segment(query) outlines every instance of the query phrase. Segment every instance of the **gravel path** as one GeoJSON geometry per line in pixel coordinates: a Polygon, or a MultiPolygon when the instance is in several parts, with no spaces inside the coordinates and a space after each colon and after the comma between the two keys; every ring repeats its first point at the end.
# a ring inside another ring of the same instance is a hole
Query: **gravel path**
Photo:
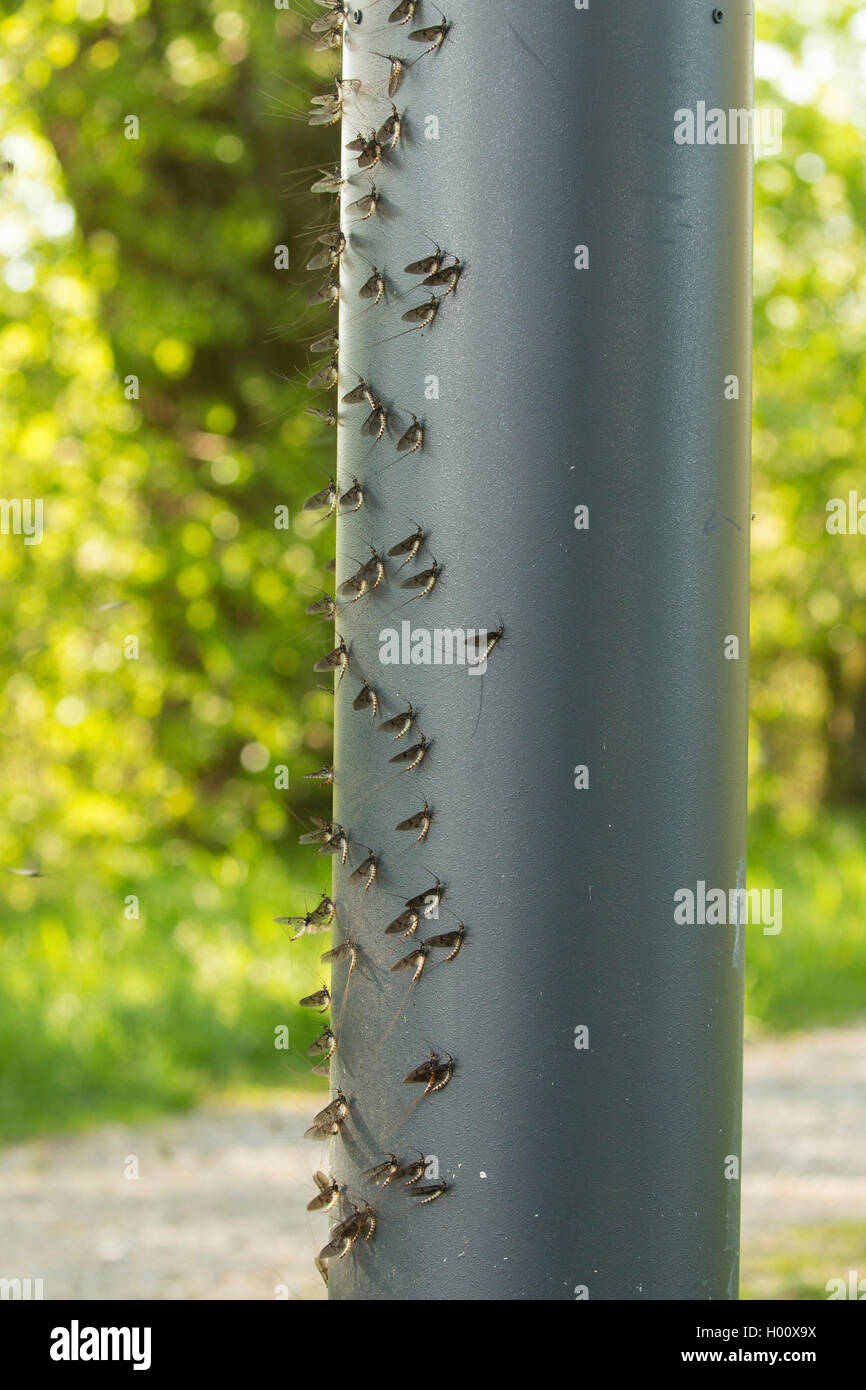
{"type": "MultiPolygon", "coordinates": [[[[311,1264],[327,1220],[305,1212],[318,1150],[300,1137],[314,1106],[309,1098],[211,1105],[146,1126],[108,1126],[78,1136],[53,1138],[0,1149],[0,1276],[43,1278],[45,1298],[200,1299],[319,1299],[325,1291],[311,1264]],[[126,1175],[137,1158],[138,1178],[126,1175]]],[[[866,1218],[866,1025],[753,1043],[747,1048],[743,1212],[744,1245],[753,1249],[784,1248],[784,1228],[866,1218]]]]}

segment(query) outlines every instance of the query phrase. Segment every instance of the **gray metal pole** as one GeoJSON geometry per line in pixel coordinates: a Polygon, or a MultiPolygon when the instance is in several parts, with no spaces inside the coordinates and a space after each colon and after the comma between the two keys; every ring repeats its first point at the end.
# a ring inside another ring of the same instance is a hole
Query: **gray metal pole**
{"type": "Polygon", "coordinates": [[[676,143],[675,112],[708,110],[751,107],[752,15],[744,0],[725,0],[722,19],[697,0],[593,0],[582,10],[564,0],[448,0],[449,29],[442,46],[427,54],[408,32],[440,20],[428,0],[404,28],[386,21],[393,0],[382,0],[348,28],[343,74],[363,80],[359,101],[345,104],[343,144],[388,116],[386,54],[417,57],[394,100],[405,121],[400,146],[368,175],[344,154],[343,226],[350,234],[341,280],[340,397],[362,376],[395,417],[380,443],[360,432],[370,404],[339,407],[339,484],[363,483],[365,506],[338,517],[338,581],[422,525],[424,549],[337,618],[351,661],[336,691],[335,816],[351,836],[349,863],[334,870],[339,931],[361,947],[345,998],[346,963],[334,968],[334,1079],[351,1103],[331,1160],[350,1201],[370,1200],[379,1217],[373,1238],[329,1265],[332,1299],[728,1299],[737,1297],[743,929],[675,923],[676,890],[742,885],[745,859],[749,490],[751,150],[747,144],[676,143]],[[483,678],[455,666],[380,663],[381,632],[409,620],[414,629],[505,627],[483,678]],[[466,266],[429,327],[412,331],[400,315],[432,293],[402,269],[439,245],[466,266]],[[420,1149],[450,1188],[428,1205],[395,1180],[381,1192],[360,1174],[392,1151],[407,1164],[420,1149]],[[383,929],[437,874],[446,887],[438,916],[403,941],[383,929]],[[389,968],[421,938],[466,926],[459,956],[434,947],[417,982],[389,968]],[[401,1081],[434,1050],[455,1058],[453,1079],[435,1094],[401,1081]],[[398,582],[435,560],[442,570],[430,594],[414,599],[398,582]],[[397,743],[375,727],[412,701],[417,726],[397,743]],[[423,842],[393,828],[428,801],[434,820],[423,842]],[[424,447],[409,456],[394,448],[413,411],[425,425],[424,447]],[[388,757],[418,742],[419,730],[431,744],[419,767],[404,771],[388,757]],[[375,182],[382,195],[376,213],[358,222],[345,210],[375,182]],[[381,860],[370,890],[346,880],[371,847],[381,860]],[[379,692],[379,719],[352,706],[364,678],[379,692]],[[388,282],[379,305],[358,296],[374,265],[388,282]]]}

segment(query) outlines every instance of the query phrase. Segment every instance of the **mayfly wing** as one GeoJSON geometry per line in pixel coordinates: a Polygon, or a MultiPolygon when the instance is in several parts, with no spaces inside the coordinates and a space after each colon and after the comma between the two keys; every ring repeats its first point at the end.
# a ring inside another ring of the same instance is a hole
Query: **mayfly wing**
{"type": "Polygon", "coordinates": [[[402,0],[389,15],[389,23],[394,23],[402,25],[414,18],[417,6],[417,0],[402,0]]]}
{"type": "Polygon", "coordinates": [[[323,894],[322,898],[317,906],[308,915],[311,922],[319,924],[329,925],[333,922],[336,915],[336,907],[333,901],[327,894],[323,894]]]}
{"type": "Polygon", "coordinates": [[[323,1032],[307,1049],[307,1055],[311,1057],[321,1057],[330,1058],[336,1049],[337,1043],[336,1037],[330,1028],[326,1028],[323,1032]]]}
{"type": "Polygon", "coordinates": [[[379,706],[379,700],[377,692],[365,681],[358,694],[352,702],[353,709],[357,711],[371,710],[373,718],[377,717],[379,706]]]}
{"type": "Polygon", "coordinates": [[[323,591],[323,597],[305,606],[305,614],[312,616],[319,616],[328,619],[333,617],[336,612],[336,605],[332,597],[323,591]]]}
{"type": "Polygon", "coordinates": [[[376,134],[377,141],[383,146],[387,146],[393,151],[399,143],[402,127],[402,118],[396,107],[392,105],[392,113],[381,126],[376,134]]]}
{"type": "Polygon", "coordinates": [[[327,987],[323,987],[322,989],[312,994],[301,999],[299,1002],[300,1007],[307,1007],[315,1009],[320,1012],[325,1012],[329,1006],[331,1001],[331,996],[327,987]]]}
{"type": "Polygon", "coordinates": [[[368,850],[367,855],[360,865],[349,875],[348,881],[352,883],[363,884],[366,892],[375,879],[378,871],[378,858],[372,850],[368,850]]]}
{"type": "Polygon", "coordinates": [[[376,212],[381,196],[374,184],[368,194],[346,206],[346,212],[351,214],[363,221],[368,219],[376,212]]]}
{"type": "Polygon", "coordinates": [[[418,552],[424,539],[424,532],[419,525],[413,534],[390,548],[387,553],[389,557],[396,558],[404,557],[404,564],[409,563],[418,552]]]}
{"type": "Polygon", "coordinates": [[[437,244],[435,253],[410,263],[404,267],[404,272],[411,275],[425,277],[437,272],[441,266],[444,253],[437,244]]]}
{"type": "Polygon", "coordinates": [[[407,1085],[414,1084],[422,1084],[426,1086],[434,1075],[439,1062],[437,1054],[431,1049],[430,1056],[423,1062],[408,1072],[403,1078],[401,1084],[407,1085]]]}
{"type": "Polygon", "coordinates": [[[373,307],[379,303],[385,293],[385,281],[378,269],[374,267],[372,273],[368,279],[361,287],[358,293],[360,298],[373,300],[373,307]]]}
{"type": "Polygon", "coordinates": [[[395,831],[418,832],[415,842],[416,844],[424,840],[429,830],[432,820],[432,812],[425,800],[423,810],[398,823],[395,827],[395,831]]]}
{"type": "Polygon", "coordinates": [[[404,771],[411,771],[420,764],[432,744],[422,735],[420,742],[388,759],[390,763],[402,765],[404,771]]]}
{"type": "Polygon", "coordinates": [[[362,487],[357,478],[355,476],[352,487],[339,497],[338,505],[342,511],[357,512],[364,505],[364,492],[362,487]]]}
{"type": "Polygon", "coordinates": [[[424,428],[418,417],[413,414],[411,418],[413,422],[398,441],[396,447],[399,452],[413,453],[422,447],[424,436],[424,428]]]}
{"type": "Polygon", "coordinates": [[[379,724],[377,730],[394,735],[394,742],[403,737],[410,729],[416,717],[416,712],[410,703],[407,710],[379,724]]]}
{"type": "Polygon", "coordinates": [[[398,935],[405,937],[410,935],[417,929],[420,917],[417,911],[406,909],[401,914],[385,927],[385,934],[398,935]]]}
{"type": "Polygon", "coordinates": [[[422,282],[425,287],[444,288],[446,292],[445,297],[453,292],[462,273],[462,266],[460,261],[456,259],[452,265],[438,269],[426,277],[422,282]]]}
{"type": "Polygon", "coordinates": [[[446,963],[454,959],[459,952],[465,935],[465,928],[462,923],[457,929],[429,937],[424,939],[424,944],[433,949],[440,948],[450,951],[442,963],[446,963]]]}
{"type": "Polygon", "coordinates": [[[414,1187],[411,1195],[419,1200],[420,1205],[428,1204],[434,1201],[448,1190],[448,1183],[442,1178],[438,1183],[414,1187]]]}
{"type": "Polygon", "coordinates": [[[330,389],[337,385],[338,377],[338,365],[336,359],[331,359],[331,361],[318,371],[308,380],[308,386],[312,389],[330,389]]]}
{"type": "Polygon", "coordinates": [[[421,942],[414,950],[391,967],[391,973],[408,969],[413,971],[412,983],[417,981],[423,969],[430,950],[421,942]]]}
{"type": "Polygon", "coordinates": [[[441,568],[435,559],[430,567],[411,576],[401,581],[400,587],[407,590],[416,588],[419,592],[416,597],[422,597],[430,593],[437,581],[441,572],[441,568]]]}
{"type": "Polygon", "coordinates": [[[439,879],[435,877],[435,886],[420,893],[411,898],[406,900],[406,908],[417,911],[426,919],[438,906],[444,895],[445,887],[439,879]]]}
{"type": "Polygon", "coordinates": [[[331,515],[335,508],[337,495],[335,483],[332,479],[326,487],[306,500],[303,505],[303,510],[310,511],[327,508],[327,516],[331,515]]]}
{"type": "Polygon", "coordinates": [[[433,295],[429,300],[408,310],[401,316],[403,320],[423,328],[433,322],[440,306],[440,299],[433,295]]]}
{"type": "Polygon", "coordinates": [[[399,1169],[399,1162],[395,1154],[389,1154],[387,1158],[381,1163],[365,1170],[362,1175],[367,1182],[376,1185],[382,1184],[383,1189],[389,1183],[399,1169]]]}

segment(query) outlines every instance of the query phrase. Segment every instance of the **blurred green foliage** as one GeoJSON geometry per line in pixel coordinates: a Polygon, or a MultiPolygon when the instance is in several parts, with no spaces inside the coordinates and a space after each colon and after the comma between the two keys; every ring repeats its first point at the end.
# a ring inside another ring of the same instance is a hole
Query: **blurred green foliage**
{"type": "MultiPolygon", "coordinates": [[[[328,314],[306,308],[305,229],[328,214],[302,169],[337,158],[337,135],[306,126],[307,93],[327,89],[335,61],[299,40],[300,14],[246,0],[26,0],[0,19],[0,148],[15,170],[2,176],[0,315],[0,434],[4,496],[45,498],[43,544],[0,537],[0,683],[4,739],[0,789],[0,866],[41,861],[45,877],[4,880],[0,998],[0,1132],[11,1133],[190,1101],[208,1086],[248,1081],[291,1086],[309,1073],[299,1054],[320,1026],[289,1003],[315,984],[321,940],[293,945],[270,919],[312,905],[329,882],[329,859],[298,855],[295,820],[328,804],[327,792],[300,778],[330,759],[330,703],[310,669],[328,643],[302,608],[325,582],[330,535],[299,508],[332,471],[333,436],[306,413],[304,336],[327,324],[328,314]],[[288,1023],[294,1051],[275,1052],[273,1028],[288,1023]],[[279,766],[291,766],[291,789],[274,787],[279,766]],[[290,269],[275,269],[276,246],[289,247],[290,269]],[[290,508],[290,529],[275,527],[276,508],[290,508]]],[[[785,110],[783,157],[759,160],[756,175],[756,383],[752,786],[756,812],[751,881],[786,889],[786,930],[749,941],[749,1011],[773,1027],[836,1019],[862,1006],[866,953],[860,928],[866,858],[866,569],[859,540],[825,534],[825,502],[863,484],[866,285],[861,107],[837,73],[866,54],[866,27],[856,8],[808,0],[764,6],[759,16],[759,103],[785,110]]]]}

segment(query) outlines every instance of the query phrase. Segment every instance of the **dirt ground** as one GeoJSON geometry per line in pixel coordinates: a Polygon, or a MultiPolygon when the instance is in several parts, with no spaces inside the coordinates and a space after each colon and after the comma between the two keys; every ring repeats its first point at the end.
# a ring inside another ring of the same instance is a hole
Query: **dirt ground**
{"type": "MultiPolygon", "coordinates": [[[[0,1228],[3,1232],[1,1277],[43,1278],[45,1299],[319,1299],[325,1292],[311,1261],[322,1240],[326,1219],[306,1213],[317,1149],[301,1140],[312,1107],[309,1098],[209,1104],[194,1112],[147,1125],[103,1127],[78,1136],[50,1138],[0,1149],[0,1228]]],[[[787,1229],[866,1221],[866,1033],[865,1025],[752,1043],[747,1047],[743,1179],[743,1251],[783,1252],[787,1229]]]]}

